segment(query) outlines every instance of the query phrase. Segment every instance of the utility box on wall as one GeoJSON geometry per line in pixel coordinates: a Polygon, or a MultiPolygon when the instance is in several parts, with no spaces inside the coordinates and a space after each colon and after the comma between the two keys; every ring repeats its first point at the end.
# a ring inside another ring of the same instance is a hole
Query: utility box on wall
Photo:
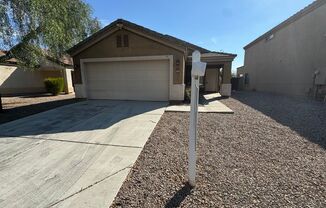
{"type": "Polygon", "coordinates": [[[325,67],[318,69],[318,74],[316,75],[315,84],[318,85],[326,85],[326,67],[325,67]]]}

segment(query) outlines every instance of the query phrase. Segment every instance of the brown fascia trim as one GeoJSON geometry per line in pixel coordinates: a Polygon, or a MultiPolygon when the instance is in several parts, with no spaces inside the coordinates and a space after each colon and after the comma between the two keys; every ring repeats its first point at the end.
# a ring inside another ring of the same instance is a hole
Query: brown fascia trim
{"type": "Polygon", "coordinates": [[[226,61],[231,61],[231,62],[237,57],[235,56],[230,56],[228,57],[220,57],[216,59],[217,58],[206,57],[202,57],[202,59],[201,57],[202,61],[207,61],[209,64],[209,61],[213,61],[211,62],[218,61],[216,62],[223,61],[221,62],[226,61]]]}
{"type": "Polygon", "coordinates": [[[315,1],[303,9],[286,20],[269,31],[265,33],[261,36],[255,40],[244,47],[244,50],[246,50],[257,43],[280,30],[285,27],[298,20],[302,17],[310,13],[316,9],[320,7],[326,3],[326,0],[317,0],[315,1]]]}
{"type": "Polygon", "coordinates": [[[222,55],[230,56],[235,58],[236,56],[237,58],[237,54],[223,52],[211,51],[211,53],[216,53],[222,55]]]}
{"type": "MultiPolygon", "coordinates": [[[[202,58],[201,61],[205,62],[209,65],[216,64],[223,64],[223,62],[233,62],[235,58],[236,57],[223,57],[223,58],[215,60],[213,59],[202,58]]],[[[192,60],[188,58],[186,61],[187,64],[191,64],[192,62],[192,60]]]]}
{"type": "MultiPolygon", "coordinates": [[[[216,61],[214,60],[221,61],[219,60],[224,61],[232,61],[238,56],[235,54],[227,54],[229,55],[224,54],[225,56],[209,57],[201,57],[202,61],[216,61]]],[[[192,60],[190,55],[189,57],[188,55],[187,60],[187,61],[191,61],[192,60]]]]}

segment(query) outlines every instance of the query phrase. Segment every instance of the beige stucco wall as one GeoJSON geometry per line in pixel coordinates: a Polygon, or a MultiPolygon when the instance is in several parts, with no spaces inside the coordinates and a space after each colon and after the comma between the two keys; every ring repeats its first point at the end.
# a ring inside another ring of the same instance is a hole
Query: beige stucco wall
{"type": "MultiPolygon", "coordinates": [[[[12,65],[0,65],[0,93],[6,95],[14,94],[33,93],[41,93],[46,92],[44,85],[44,79],[50,77],[63,77],[63,71],[59,70],[33,70],[35,71],[24,70],[12,65]]],[[[68,85],[71,93],[73,91],[71,81],[71,77],[72,76],[68,77],[70,85],[68,85]]]]}
{"type": "Polygon", "coordinates": [[[313,84],[313,74],[317,69],[325,72],[326,68],[326,4],[273,34],[274,38],[270,40],[262,40],[247,49],[245,55],[245,67],[249,74],[249,89],[254,90],[272,92],[295,95],[307,95],[309,90],[313,84]]]}
{"type": "MultiPolygon", "coordinates": [[[[167,55],[173,55],[174,66],[173,69],[173,84],[183,84],[183,75],[185,62],[184,61],[184,54],[180,51],[164,45],[160,43],[126,30],[123,29],[116,32],[102,40],[78,54],[73,57],[75,66],[78,65],[80,66],[80,59],[93,58],[100,58],[123,57],[144,56],[167,55]],[[123,48],[116,48],[116,36],[120,34],[121,35],[129,35],[129,47],[123,48]],[[177,59],[179,62],[179,66],[176,65],[177,59]]],[[[81,77],[80,68],[74,68],[76,84],[81,84],[81,77]]]]}
{"type": "Polygon", "coordinates": [[[41,72],[37,71],[33,71],[33,72],[20,69],[15,66],[12,66],[0,65],[0,93],[5,94],[33,93],[44,92],[45,92],[45,90],[43,82],[43,76],[41,72]]]}

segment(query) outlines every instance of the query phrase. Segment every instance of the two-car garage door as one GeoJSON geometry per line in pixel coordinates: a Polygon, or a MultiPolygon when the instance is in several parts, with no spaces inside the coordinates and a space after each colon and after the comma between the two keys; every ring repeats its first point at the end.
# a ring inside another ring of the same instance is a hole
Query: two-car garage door
{"type": "Polygon", "coordinates": [[[169,60],[145,60],[140,61],[122,61],[100,62],[93,62],[85,63],[84,75],[85,75],[87,97],[91,99],[102,99],[125,100],[137,100],[160,101],[165,101],[169,100],[169,60]]]}

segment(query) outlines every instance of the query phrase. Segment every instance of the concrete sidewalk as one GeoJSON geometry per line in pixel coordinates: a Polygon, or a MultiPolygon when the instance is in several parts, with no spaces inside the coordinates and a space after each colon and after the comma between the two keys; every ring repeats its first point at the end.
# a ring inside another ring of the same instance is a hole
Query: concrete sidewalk
{"type": "Polygon", "coordinates": [[[93,100],[66,106],[0,125],[0,178],[1,182],[0,197],[0,207],[107,207],[111,204],[150,135],[163,113],[167,103],[160,102],[108,101],[93,100]]]}
{"type": "MultiPolygon", "coordinates": [[[[211,93],[213,94],[208,94],[203,96],[203,98],[201,98],[198,108],[198,112],[201,113],[225,113],[227,114],[232,113],[230,114],[234,113],[232,110],[219,101],[222,97],[217,93],[211,93]]],[[[181,105],[175,105],[169,106],[164,110],[167,112],[190,112],[190,105],[183,104],[181,105]]]]}

